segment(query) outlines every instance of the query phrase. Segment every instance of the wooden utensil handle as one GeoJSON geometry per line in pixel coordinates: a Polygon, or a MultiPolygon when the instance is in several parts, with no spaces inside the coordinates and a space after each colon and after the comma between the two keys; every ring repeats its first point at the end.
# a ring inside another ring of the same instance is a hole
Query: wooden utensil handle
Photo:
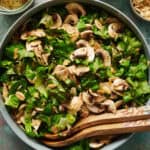
{"type": "Polygon", "coordinates": [[[133,107],[128,109],[124,109],[118,110],[115,114],[111,113],[107,113],[98,115],[92,115],[84,119],[83,119],[79,122],[72,128],[68,131],[65,131],[58,135],[59,134],[48,134],[50,133],[45,134],[45,138],[54,140],[59,139],[65,138],[86,128],[93,126],[104,124],[116,123],[121,122],[133,121],[146,119],[150,119],[150,106],[142,106],[137,108],[133,107]]]}
{"type": "Polygon", "coordinates": [[[109,135],[120,134],[136,132],[146,131],[150,131],[150,119],[146,119],[148,120],[141,120],[128,122],[118,123],[108,124],[95,126],[93,127],[87,128],[78,133],[74,135],[73,136],[61,141],[49,141],[43,140],[42,142],[47,145],[53,147],[61,147],[69,145],[78,141],[82,139],[83,139],[96,136],[105,135],[109,135]]]}

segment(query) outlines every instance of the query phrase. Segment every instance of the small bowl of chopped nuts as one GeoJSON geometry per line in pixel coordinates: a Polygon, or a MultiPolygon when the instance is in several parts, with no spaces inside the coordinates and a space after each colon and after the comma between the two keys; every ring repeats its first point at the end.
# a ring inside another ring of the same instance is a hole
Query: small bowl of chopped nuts
{"type": "Polygon", "coordinates": [[[150,23],[150,0],[130,0],[131,7],[134,13],[139,17],[146,21],[149,21],[150,23]]]}
{"type": "Polygon", "coordinates": [[[35,0],[0,0],[0,14],[11,15],[13,15],[18,14],[23,12],[30,7],[31,7],[34,1],[35,0]]]}

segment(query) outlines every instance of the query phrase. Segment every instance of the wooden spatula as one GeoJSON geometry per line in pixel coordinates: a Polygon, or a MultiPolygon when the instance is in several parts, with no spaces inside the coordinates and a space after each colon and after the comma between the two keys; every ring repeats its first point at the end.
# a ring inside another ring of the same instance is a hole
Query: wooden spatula
{"type": "Polygon", "coordinates": [[[79,122],[73,127],[69,130],[62,132],[58,134],[52,134],[48,133],[43,136],[47,139],[55,140],[60,139],[64,139],[86,128],[98,125],[106,124],[126,122],[140,120],[146,119],[150,119],[150,106],[143,106],[141,107],[135,108],[135,107],[127,109],[123,109],[119,110],[114,114],[112,113],[108,113],[97,115],[92,115],[84,119],[83,119],[79,122]]]}
{"type": "Polygon", "coordinates": [[[96,136],[105,135],[109,135],[120,134],[136,132],[145,131],[150,131],[150,119],[148,119],[144,120],[132,121],[128,122],[116,123],[111,124],[97,125],[92,127],[86,128],[83,130],[79,132],[74,135],[63,140],[57,141],[42,140],[42,142],[48,146],[55,147],[63,147],[69,145],[78,141],[82,139],[83,139],[96,136]]]}

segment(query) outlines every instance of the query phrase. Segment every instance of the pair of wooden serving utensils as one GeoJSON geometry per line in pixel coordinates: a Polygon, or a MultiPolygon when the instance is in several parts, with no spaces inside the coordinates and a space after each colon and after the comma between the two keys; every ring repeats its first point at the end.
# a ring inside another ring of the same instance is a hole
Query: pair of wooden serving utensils
{"type": "Polygon", "coordinates": [[[69,145],[78,141],[82,139],[98,136],[109,135],[121,134],[137,132],[146,131],[150,131],[150,106],[143,106],[136,108],[134,107],[126,109],[122,109],[118,110],[115,114],[111,113],[106,113],[98,115],[92,115],[80,121],[73,127],[69,130],[56,134],[50,134],[48,133],[44,135],[44,139],[40,140],[45,144],[52,147],[61,147],[69,145]]]}

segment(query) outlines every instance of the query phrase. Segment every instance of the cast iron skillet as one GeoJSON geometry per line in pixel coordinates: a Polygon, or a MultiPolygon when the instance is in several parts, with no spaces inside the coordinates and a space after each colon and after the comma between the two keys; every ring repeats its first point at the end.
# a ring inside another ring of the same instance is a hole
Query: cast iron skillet
{"type": "MultiPolygon", "coordinates": [[[[150,60],[150,52],[148,49],[148,45],[142,34],[134,23],[125,15],[122,12],[108,4],[105,3],[101,1],[95,0],[72,0],[75,2],[85,3],[91,5],[99,7],[100,9],[104,9],[105,10],[111,14],[117,17],[129,27],[136,35],[141,41],[143,44],[143,48],[148,59],[150,60]]],[[[23,14],[11,27],[8,31],[3,39],[1,44],[0,45],[0,56],[2,55],[2,51],[7,43],[8,43],[12,36],[19,27],[24,24],[25,21],[32,16],[41,10],[46,8],[49,7],[61,4],[68,2],[70,2],[70,0],[53,0],[45,2],[44,2],[34,7],[23,14]]],[[[37,150],[52,150],[52,148],[48,148],[48,147],[27,136],[26,135],[13,120],[7,110],[2,100],[1,94],[0,96],[0,109],[4,118],[10,127],[21,140],[33,148],[37,150]]],[[[108,145],[101,149],[102,150],[111,150],[115,149],[127,141],[132,136],[130,135],[126,136],[122,136],[124,137],[108,145]]],[[[149,73],[150,75],[150,71],[149,69],[149,73]]]]}

